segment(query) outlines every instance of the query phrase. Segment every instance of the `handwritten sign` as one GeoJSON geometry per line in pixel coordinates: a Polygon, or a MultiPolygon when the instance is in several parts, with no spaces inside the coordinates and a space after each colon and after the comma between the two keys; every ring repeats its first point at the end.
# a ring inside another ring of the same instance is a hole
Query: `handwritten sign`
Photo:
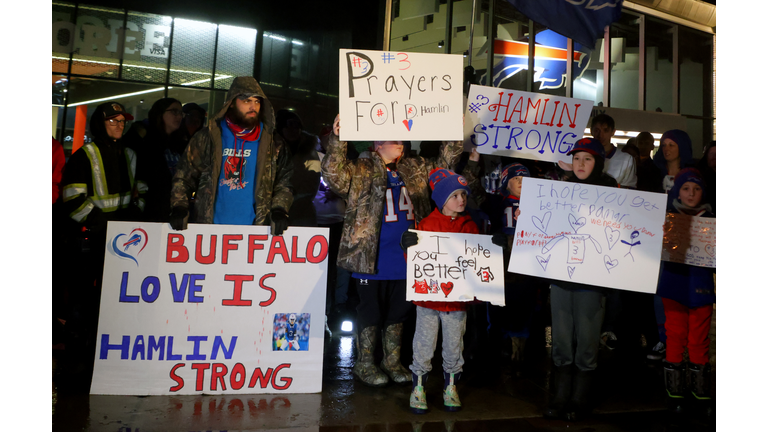
{"type": "Polygon", "coordinates": [[[480,154],[486,154],[556,162],[562,160],[570,163],[570,157],[565,155],[583,135],[592,109],[592,101],[476,85],[471,85],[467,102],[464,127],[465,148],[468,152],[475,147],[480,154]]]}
{"type": "Polygon", "coordinates": [[[660,263],[666,202],[666,195],[641,191],[531,178],[524,178],[520,204],[520,210],[508,268],[510,272],[604,287],[655,294],[660,263]]]}
{"type": "Polygon", "coordinates": [[[662,260],[687,264],[695,266],[716,268],[716,219],[691,216],[677,213],[667,213],[664,229],[662,260]]]}
{"type": "Polygon", "coordinates": [[[269,236],[269,227],[190,224],[186,231],[173,231],[168,224],[151,223],[109,222],[104,274],[91,394],[132,395],[290,393],[312,393],[321,391],[328,240],[328,229],[291,227],[281,236],[269,236]]]}
{"type": "Polygon", "coordinates": [[[344,141],[368,140],[462,140],[463,99],[463,59],[461,55],[355,50],[341,49],[339,59],[339,110],[342,125],[340,139],[344,141]]]}
{"type": "Polygon", "coordinates": [[[504,306],[504,276],[503,253],[501,247],[494,245],[491,236],[472,234],[446,233],[410,230],[419,234],[419,243],[409,248],[407,258],[407,291],[406,300],[411,301],[471,301],[475,299],[490,302],[495,305],[504,306]]]}

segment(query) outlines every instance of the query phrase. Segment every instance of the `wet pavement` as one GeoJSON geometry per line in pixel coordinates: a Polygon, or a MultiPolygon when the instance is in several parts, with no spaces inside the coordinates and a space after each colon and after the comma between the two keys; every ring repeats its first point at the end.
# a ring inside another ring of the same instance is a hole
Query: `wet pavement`
{"type": "MultiPolygon", "coordinates": [[[[323,391],[319,394],[290,394],[235,396],[149,396],[145,397],[88,395],[82,383],[67,381],[55,373],[53,396],[53,431],[99,431],[122,432],[177,431],[270,431],[279,430],[302,431],[560,431],[713,431],[696,414],[678,419],[665,410],[665,394],[660,363],[646,361],[643,351],[624,352],[601,350],[595,392],[595,409],[588,419],[575,423],[544,419],[541,413],[546,404],[550,362],[549,349],[544,342],[538,346],[530,343],[526,350],[527,361],[516,365],[500,356],[500,348],[481,340],[472,341],[472,328],[469,328],[464,372],[458,387],[463,409],[455,414],[441,410],[441,361],[438,348],[425,388],[430,411],[422,415],[411,414],[408,404],[411,387],[391,384],[383,388],[370,388],[354,380],[352,373],[356,351],[353,334],[336,331],[331,339],[326,339],[323,370],[323,391]]],[[[403,362],[407,368],[411,352],[404,343],[403,362]]],[[[338,329],[338,322],[331,321],[332,328],[338,329]]]]}

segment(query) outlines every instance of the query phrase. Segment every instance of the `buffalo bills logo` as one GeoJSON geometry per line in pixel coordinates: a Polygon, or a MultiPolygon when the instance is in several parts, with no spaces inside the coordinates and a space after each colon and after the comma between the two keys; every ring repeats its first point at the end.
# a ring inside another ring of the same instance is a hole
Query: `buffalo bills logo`
{"type": "Polygon", "coordinates": [[[143,251],[147,244],[148,240],[148,235],[142,228],[137,228],[127,234],[123,233],[116,235],[109,246],[109,252],[122,259],[133,260],[138,266],[137,256],[143,251]]]}
{"type": "MultiPolygon", "coordinates": [[[[539,90],[556,89],[564,86],[567,75],[567,38],[551,30],[545,30],[535,35],[534,82],[541,83],[539,90]]],[[[520,72],[528,69],[528,41],[513,41],[496,39],[493,46],[495,61],[492,78],[494,87],[503,87],[503,82],[520,72]]],[[[574,79],[581,77],[590,62],[592,47],[585,47],[574,41],[573,66],[573,73],[574,79]]],[[[488,85],[488,76],[486,74],[480,77],[481,84],[488,85]]]]}

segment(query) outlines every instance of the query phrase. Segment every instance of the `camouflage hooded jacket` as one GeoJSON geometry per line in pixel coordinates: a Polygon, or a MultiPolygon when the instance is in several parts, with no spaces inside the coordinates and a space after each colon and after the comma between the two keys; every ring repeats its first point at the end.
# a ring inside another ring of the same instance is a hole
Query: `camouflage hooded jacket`
{"type": "MultiPolygon", "coordinates": [[[[338,266],[354,272],[369,274],[375,274],[379,239],[387,186],[386,165],[378,153],[373,152],[370,159],[346,160],[347,142],[339,141],[338,136],[331,133],[326,154],[322,162],[322,176],[333,191],[347,200],[343,231],[337,259],[338,266]]],[[[440,156],[434,159],[426,159],[422,157],[411,157],[397,160],[397,171],[405,184],[414,207],[415,222],[419,222],[431,212],[429,179],[429,172],[437,166],[453,170],[463,151],[463,141],[445,142],[441,145],[440,156]]]]}
{"type": "Polygon", "coordinates": [[[256,80],[251,77],[238,77],[233,81],[223,107],[209,123],[208,127],[197,132],[192,138],[179,162],[173,179],[171,195],[171,207],[189,208],[189,199],[195,191],[195,204],[189,222],[213,224],[215,198],[222,164],[222,137],[221,123],[232,101],[238,96],[243,94],[262,98],[260,113],[260,117],[263,124],[257,156],[257,173],[254,208],[256,216],[253,225],[268,224],[270,211],[275,208],[282,208],[287,212],[292,204],[293,196],[290,183],[293,170],[290,154],[283,140],[275,130],[275,118],[274,109],[256,80]]]}

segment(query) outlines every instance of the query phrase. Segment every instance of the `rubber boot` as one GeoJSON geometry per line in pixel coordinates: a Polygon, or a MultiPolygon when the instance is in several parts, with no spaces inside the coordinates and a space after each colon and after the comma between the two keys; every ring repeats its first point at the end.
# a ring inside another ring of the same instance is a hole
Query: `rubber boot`
{"type": "Polygon", "coordinates": [[[671,363],[664,361],[664,377],[667,394],[667,404],[670,411],[676,414],[682,414],[684,411],[684,398],[685,378],[684,374],[685,366],[683,363],[671,363]]]}
{"type": "Polygon", "coordinates": [[[688,383],[695,401],[697,411],[700,411],[703,418],[708,422],[712,421],[715,413],[714,404],[711,398],[711,382],[712,376],[711,371],[711,367],[709,363],[702,365],[691,363],[689,366],[688,383]]]}
{"type": "Polygon", "coordinates": [[[377,326],[370,326],[360,330],[356,339],[358,353],[358,357],[353,368],[353,373],[355,377],[365,384],[374,387],[380,387],[386,385],[389,381],[387,376],[374,364],[374,350],[376,346],[378,330],[377,326]]]}
{"type": "Polygon", "coordinates": [[[573,378],[573,388],[570,401],[566,413],[566,420],[571,421],[576,421],[583,420],[591,412],[591,392],[596,370],[586,371],[577,370],[573,378]]]}
{"type": "Polygon", "coordinates": [[[453,412],[459,411],[461,408],[461,404],[456,387],[456,383],[458,382],[461,373],[448,373],[443,371],[444,380],[443,395],[444,408],[448,411],[453,412]]]}
{"type": "Polygon", "coordinates": [[[548,407],[544,411],[543,415],[548,418],[555,419],[561,419],[565,417],[565,413],[566,405],[570,399],[572,390],[572,365],[567,365],[558,367],[556,365],[552,368],[550,380],[550,394],[554,395],[550,400],[548,407]]]}
{"type": "Polygon", "coordinates": [[[411,382],[411,375],[409,371],[403,367],[400,361],[401,353],[401,344],[403,328],[403,323],[388,325],[384,331],[383,340],[383,345],[384,357],[380,365],[381,369],[396,383],[401,384],[406,384],[411,382]]]}
{"type": "Polygon", "coordinates": [[[426,396],[423,384],[427,382],[427,374],[419,376],[412,372],[412,381],[413,385],[412,392],[410,396],[410,407],[412,412],[416,414],[423,414],[427,412],[427,407],[426,396]]]}

